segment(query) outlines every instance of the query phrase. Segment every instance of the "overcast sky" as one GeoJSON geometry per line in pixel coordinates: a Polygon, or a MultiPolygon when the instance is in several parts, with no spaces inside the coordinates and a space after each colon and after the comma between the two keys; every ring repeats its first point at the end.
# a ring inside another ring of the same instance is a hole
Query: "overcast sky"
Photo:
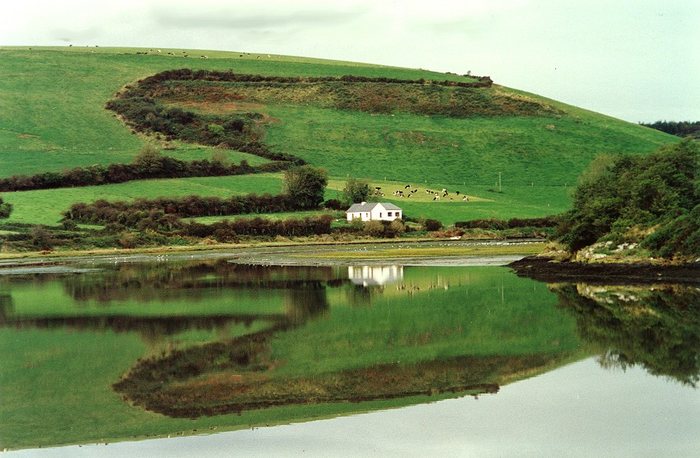
{"type": "Polygon", "coordinates": [[[458,1],[312,0],[187,0],[50,1],[26,0],[0,3],[0,45],[87,45],[192,48],[271,53],[338,59],[492,76],[497,83],[526,90],[634,122],[660,120],[700,120],[700,0],[462,0],[458,1]]]}

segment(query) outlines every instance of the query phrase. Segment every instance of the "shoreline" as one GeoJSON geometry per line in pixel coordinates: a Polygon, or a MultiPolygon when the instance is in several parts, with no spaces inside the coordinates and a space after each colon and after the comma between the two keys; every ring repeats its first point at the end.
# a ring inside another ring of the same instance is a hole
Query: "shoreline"
{"type": "MultiPolygon", "coordinates": [[[[540,250],[545,241],[538,239],[515,239],[505,240],[483,239],[468,239],[460,240],[425,238],[408,240],[394,239],[340,241],[297,241],[181,246],[166,246],[130,249],[107,249],[41,252],[7,253],[0,254],[0,268],[54,265],[60,263],[74,263],[104,261],[115,261],[134,262],[152,260],[159,261],[163,260],[229,258],[250,258],[256,255],[269,254],[279,254],[280,249],[292,255],[310,251],[336,250],[335,259],[332,253],[323,257],[323,261],[359,261],[366,260],[388,262],[412,259],[447,258],[454,258],[467,255],[470,248],[479,256],[514,255],[512,247],[527,246],[519,255],[527,256],[540,250]],[[380,250],[394,251],[394,255],[385,256],[379,253],[380,250]],[[441,251],[440,256],[425,253],[431,249],[441,251]],[[364,248],[361,255],[353,255],[352,250],[364,248]],[[399,254],[401,250],[412,250],[409,256],[399,254]],[[449,248],[457,248],[462,252],[450,253],[449,248]],[[375,252],[374,256],[366,255],[375,252]]],[[[306,260],[301,257],[292,263],[305,264],[314,263],[314,256],[306,256],[306,260]]]]}
{"type": "Polygon", "coordinates": [[[593,284],[620,285],[676,283],[687,284],[700,284],[700,263],[694,263],[667,265],[644,263],[583,263],[567,261],[557,261],[552,258],[533,256],[528,256],[507,265],[519,276],[548,283],[570,283],[583,282],[593,284]]]}

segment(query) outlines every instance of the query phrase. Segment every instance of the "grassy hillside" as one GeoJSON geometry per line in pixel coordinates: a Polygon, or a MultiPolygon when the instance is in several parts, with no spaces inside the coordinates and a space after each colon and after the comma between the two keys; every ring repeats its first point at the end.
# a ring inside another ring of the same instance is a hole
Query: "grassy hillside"
{"type": "MultiPolygon", "coordinates": [[[[481,115],[454,118],[443,114],[426,115],[399,108],[385,113],[362,111],[363,94],[354,104],[339,106],[305,93],[297,98],[249,94],[246,109],[266,114],[265,141],[273,150],[291,153],[328,170],[330,177],[339,183],[326,197],[332,197],[347,176],[365,178],[386,188],[388,200],[394,185],[410,183],[421,188],[458,190],[477,198],[468,203],[457,201],[409,201],[394,199],[409,215],[438,218],[446,222],[486,217],[539,216],[563,211],[570,206],[569,189],[582,169],[599,153],[648,153],[663,144],[678,141],[670,135],[496,85],[486,95],[492,99],[520,99],[549,108],[530,115],[481,115]],[[502,193],[491,192],[501,173],[502,193]]],[[[292,57],[204,51],[84,48],[0,48],[0,177],[60,170],[72,167],[130,161],[147,139],[133,133],[103,105],[124,85],[166,69],[191,68],[277,76],[332,76],[353,75],[385,78],[470,81],[467,77],[410,69],[292,57]]],[[[5,193],[2,197],[16,207],[10,221],[53,224],[71,202],[107,198],[155,197],[164,194],[222,195],[230,186],[231,192],[277,192],[269,177],[230,177],[213,179],[181,179],[174,182],[133,182],[110,186],[43,191],[5,193]]],[[[199,159],[211,156],[212,148],[174,141],[164,153],[183,159],[199,159]]],[[[418,104],[431,100],[430,94],[393,88],[390,95],[397,103],[415,99],[418,104]]],[[[231,161],[245,159],[254,164],[265,161],[249,154],[229,151],[231,161]]]]}

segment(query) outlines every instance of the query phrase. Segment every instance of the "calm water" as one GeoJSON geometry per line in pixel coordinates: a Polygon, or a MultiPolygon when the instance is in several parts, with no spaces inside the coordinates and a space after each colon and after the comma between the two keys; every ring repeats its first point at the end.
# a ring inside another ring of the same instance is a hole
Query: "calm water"
{"type": "Polygon", "coordinates": [[[646,287],[573,284],[548,285],[521,278],[502,267],[444,267],[381,265],[313,267],[240,266],[224,259],[171,263],[123,263],[0,272],[0,445],[11,448],[34,448],[20,453],[66,455],[98,453],[96,448],[55,448],[39,451],[35,447],[109,442],[99,454],[221,454],[223,450],[253,454],[414,455],[566,455],[691,456],[700,445],[698,381],[700,340],[700,290],[676,285],[646,287]],[[110,442],[169,435],[170,439],[116,444],[110,442]],[[250,430],[251,426],[292,423],[298,424],[250,430]],[[209,436],[179,437],[205,433],[209,436]]]}

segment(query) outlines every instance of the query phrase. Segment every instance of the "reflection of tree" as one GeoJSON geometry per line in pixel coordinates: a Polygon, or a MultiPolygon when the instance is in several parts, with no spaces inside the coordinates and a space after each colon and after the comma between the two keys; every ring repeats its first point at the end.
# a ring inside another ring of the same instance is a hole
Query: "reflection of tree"
{"type": "Polygon", "coordinates": [[[365,286],[353,284],[346,289],[346,295],[348,303],[352,306],[371,306],[373,297],[378,293],[382,293],[384,287],[378,286],[365,286]]]}
{"type": "Polygon", "coordinates": [[[606,287],[569,284],[555,288],[560,300],[560,304],[575,315],[580,335],[584,339],[600,347],[603,352],[600,361],[604,367],[626,367],[640,364],[653,374],[669,376],[685,384],[695,386],[700,380],[700,290],[691,287],[671,286],[641,287],[606,287]]]}
{"type": "Polygon", "coordinates": [[[11,295],[4,294],[0,294],[0,323],[5,322],[8,316],[12,313],[13,309],[13,300],[11,295]]]}
{"type": "Polygon", "coordinates": [[[285,295],[286,315],[293,323],[302,323],[312,317],[327,311],[329,307],[325,285],[320,282],[316,281],[314,282],[304,282],[303,285],[285,290],[285,295]]]}

